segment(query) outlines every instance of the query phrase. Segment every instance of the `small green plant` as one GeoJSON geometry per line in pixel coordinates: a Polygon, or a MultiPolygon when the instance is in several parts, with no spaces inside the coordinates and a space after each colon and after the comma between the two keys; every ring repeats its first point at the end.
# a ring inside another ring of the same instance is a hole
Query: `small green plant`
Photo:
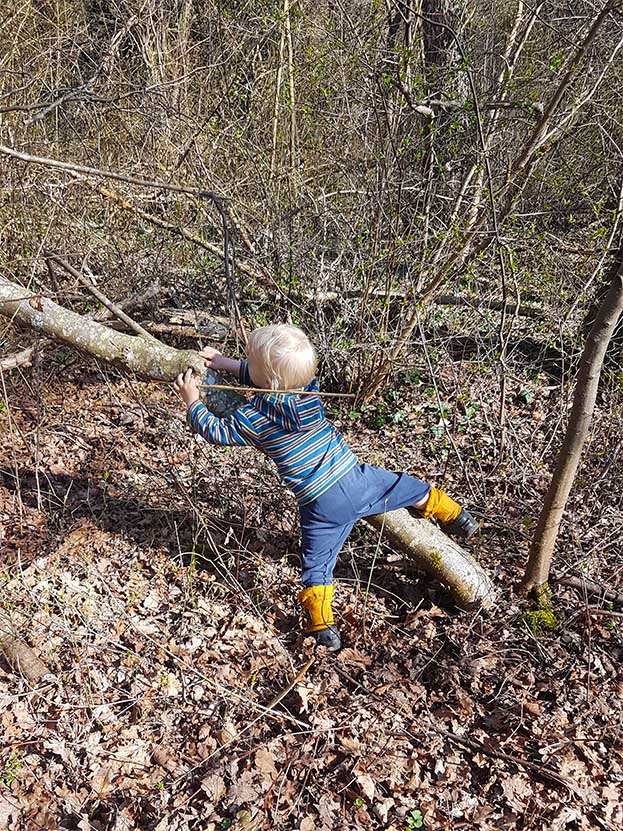
{"type": "Polygon", "coordinates": [[[5,403],[4,402],[0,402],[0,413],[8,412],[7,411],[7,407],[5,403]]]}
{"type": "MultiPolygon", "coordinates": [[[[604,624],[604,628],[611,630],[615,630],[617,626],[616,621],[611,618],[605,620],[604,624]]],[[[605,609],[609,611],[613,611],[613,603],[609,601],[605,605],[605,609]]]]}
{"type": "Polygon", "coordinates": [[[525,405],[529,405],[533,402],[535,397],[533,391],[526,389],[521,389],[517,394],[516,398],[518,403],[525,405]]]}
{"type": "Polygon", "coordinates": [[[480,408],[479,404],[475,402],[469,402],[464,405],[465,416],[468,420],[475,416],[478,412],[480,408]]]}
{"type": "Polygon", "coordinates": [[[363,807],[363,799],[360,797],[358,797],[354,800],[354,804],[357,809],[359,809],[363,807]]]}
{"type": "Polygon", "coordinates": [[[422,828],[424,822],[422,812],[418,809],[414,809],[408,814],[407,819],[406,831],[413,831],[413,829],[417,829],[422,828]]]}
{"type": "Polygon", "coordinates": [[[24,765],[20,752],[14,752],[9,754],[0,773],[0,783],[8,787],[17,779],[18,772],[24,765]]]}

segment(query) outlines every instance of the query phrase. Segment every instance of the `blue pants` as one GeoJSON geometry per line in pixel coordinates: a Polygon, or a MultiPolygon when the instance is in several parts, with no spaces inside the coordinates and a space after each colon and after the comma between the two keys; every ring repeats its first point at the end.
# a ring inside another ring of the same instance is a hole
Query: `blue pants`
{"type": "Polygon", "coordinates": [[[396,473],[380,468],[362,464],[354,467],[324,493],[310,503],[299,506],[302,538],[302,582],[305,587],[331,584],[337,557],[357,519],[410,506],[424,500],[430,491],[430,485],[405,473],[396,473]]]}

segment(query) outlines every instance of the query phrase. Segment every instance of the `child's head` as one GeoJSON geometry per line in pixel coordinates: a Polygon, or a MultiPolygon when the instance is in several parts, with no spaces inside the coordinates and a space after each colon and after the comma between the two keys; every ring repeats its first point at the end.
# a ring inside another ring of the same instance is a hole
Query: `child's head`
{"type": "Polygon", "coordinates": [[[250,375],[256,383],[271,389],[294,389],[306,386],[315,377],[317,361],[313,347],[304,332],[297,327],[287,324],[274,324],[256,329],[250,333],[247,345],[250,375]]]}

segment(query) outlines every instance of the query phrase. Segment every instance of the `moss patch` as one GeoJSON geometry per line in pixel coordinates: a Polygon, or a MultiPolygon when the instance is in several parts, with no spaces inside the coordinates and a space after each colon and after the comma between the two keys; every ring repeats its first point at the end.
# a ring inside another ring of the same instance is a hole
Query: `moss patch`
{"type": "Polygon", "coordinates": [[[560,621],[552,609],[539,609],[524,612],[521,616],[521,620],[526,624],[533,634],[537,637],[545,631],[553,631],[559,626],[560,621]]]}
{"type": "Polygon", "coordinates": [[[560,624],[560,620],[552,608],[552,592],[547,582],[534,589],[533,593],[537,608],[532,610],[527,610],[521,615],[521,619],[528,627],[534,636],[537,637],[545,632],[556,630],[560,624]]]}
{"type": "Polygon", "coordinates": [[[438,551],[434,550],[430,553],[431,559],[435,568],[440,572],[442,571],[443,560],[441,555],[438,551]]]}

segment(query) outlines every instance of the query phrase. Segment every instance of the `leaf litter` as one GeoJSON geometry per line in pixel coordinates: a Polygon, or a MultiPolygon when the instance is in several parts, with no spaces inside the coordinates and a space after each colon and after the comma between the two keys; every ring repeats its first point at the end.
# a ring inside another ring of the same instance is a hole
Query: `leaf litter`
{"type": "MultiPolygon", "coordinates": [[[[364,530],[355,531],[338,570],[337,610],[347,645],[337,657],[319,652],[305,674],[290,686],[310,655],[310,641],[302,639],[295,599],[298,583],[296,511],[266,462],[248,451],[234,452],[192,441],[173,412],[169,391],[149,388],[138,406],[118,380],[83,377],[79,382],[45,386],[45,416],[36,426],[29,406],[12,406],[13,432],[1,431],[0,501],[4,613],[51,670],[35,689],[0,662],[0,829],[180,829],[411,829],[420,815],[424,829],[615,829],[623,826],[621,714],[623,636],[616,619],[588,617],[571,589],[557,593],[560,630],[537,638],[522,621],[519,605],[508,589],[499,609],[468,615],[454,610],[443,589],[387,561],[374,563],[375,540],[364,530]]],[[[491,527],[476,545],[476,552],[504,588],[518,578],[505,529],[491,527]]],[[[391,466],[392,427],[376,433],[345,422],[355,449],[391,466]]],[[[511,470],[504,488],[487,494],[492,513],[519,524],[519,512],[506,509],[511,470]]],[[[422,444],[410,464],[435,470],[435,451],[422,444]]],[[[460,468],[446,470],[446,487],[462,490],[460,468]]]]}

